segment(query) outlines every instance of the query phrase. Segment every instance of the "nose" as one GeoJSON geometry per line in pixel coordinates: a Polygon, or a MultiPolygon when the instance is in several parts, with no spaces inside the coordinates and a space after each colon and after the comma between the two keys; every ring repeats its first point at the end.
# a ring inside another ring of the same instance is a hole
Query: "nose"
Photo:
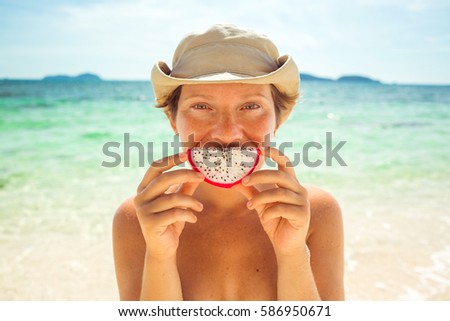
{"type": "Polygon", "coordinates": [[[223,145],[227,145],[231,143],[238,143],[242,141],[243,137],[243,131],[240,124],[238,120],[230,114],[226,113],[227,114],[221,114],[218,118],[216,122],[211,129],[210,133],[210,137],[212,141],[217,142],[223,145]]]}

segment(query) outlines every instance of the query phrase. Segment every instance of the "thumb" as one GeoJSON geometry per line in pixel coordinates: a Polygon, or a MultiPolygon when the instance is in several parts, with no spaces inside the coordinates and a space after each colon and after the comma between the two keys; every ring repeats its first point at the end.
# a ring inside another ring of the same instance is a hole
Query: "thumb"
{"type": "MultiPolygon", "coordinates": [[[[247,200],[250,200],[254,198],[259,192],[259,191],[256,187],[252,186],[245,186],[240,183],[232,187],[235,190],[239,192],[245,196],[247,200]]],[[[264,208],[264,206],[260,206],[256,208],[255,209],[259,216],[260,216],[264,208]]]]}

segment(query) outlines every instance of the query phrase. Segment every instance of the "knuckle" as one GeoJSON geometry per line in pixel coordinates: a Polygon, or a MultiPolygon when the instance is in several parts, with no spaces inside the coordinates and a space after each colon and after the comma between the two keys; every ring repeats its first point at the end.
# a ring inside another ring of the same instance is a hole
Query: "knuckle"
{"type": "Polygon", "coordinates": [[[168,194],[164,195],[164,199],[171,204],[175,203],[177,199],[177,195],[174,193],[170,194],[168,194]]]}
{"type": "Polygon", "coordinates": [[[308,199],[308,193],[309,195],[307,188],[306,188],[300,184],[298,182],[297,193],[299,194],[303,197],[307,199],[308,199]]]}
{"type": "Polygon", "coordinates": [[[295,184],[298,184],[299,186],[299,182],[296,175],[295,174],[293,175],[289,173],[284,173],[288,178],[289,180],[295,184]]]}
{"type": "Polygon", "coordinates": [[[165,196],[168,203],[173,204],[175,206],[179,203],[184,201],[184,195],[182,195],[177,193],[173,193],[165,196]]]}
{"type": "Polygon", "coordinates": [[[176,220],[183,220],[186,215],[188,211],[188,210],[183,209],[179,208],[175,208],[171,210],[172,214],[172,217],[176,220]]]}
{"type": "Polygon", "coordinates": [[[157,181],[158,184],[163,184],[163,185],[168,183],[170,179],[170,175],[171,176],[169,173],[165,173],[161,175],[156,178],[155,181],[157,181]]]}
{"type": "Polygon", "coordinates": [[[288,189],[282,188],[278,188],[275,193],[276,193],[277,196],[281,198],[285,198],[291,195],[291,193],[288,189]]]}
{"type": "Polygon", "coordinates": [[[142,196],[140,193],[136,195],[133,199],[133,204],[134,204],[136,208],[140,207],[140,206],[142,202],[142,196]]]}
{"type": "Polygon", "coordinates": [[[182,216],[183,215],[185,210],[180,208],[173,208],[171,211],[173,216],[178,217],[182,216]]]}
{"type": "Polygon", "coordinates": [[[277,205],[269,206],[267,207],[265,211],[266,214],[272,215],[280,213],[280,214],[283,213],[283,204],[275,204],[277,205]]]}

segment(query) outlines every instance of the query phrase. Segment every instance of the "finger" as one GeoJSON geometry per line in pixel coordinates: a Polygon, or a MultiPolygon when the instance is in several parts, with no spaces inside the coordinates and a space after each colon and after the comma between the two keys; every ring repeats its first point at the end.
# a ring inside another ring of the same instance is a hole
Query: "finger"
{"type": "Polygon", "coordinates": [[[187,182],[181,185],[177,191],[177,193],[188,195],[193,195],[199,185],[203,180],[202,181],[196,182],[187,182]]]}
{"type": "Polygon", "coordinates": [[[264,170],[255,172],[250,175],[246,177],[241,181],[244,186],[249,186],[261,184],[275,184],[281,188],[289,189],[297,193],[301,193],[305,191],[305,190],[299,183],[295,176],[293,176],[282,171],[270,170],[264,170]]]}
{"type": "Polygon", "coordinates": [[[247,205],[249,209],[253,209],[260,206],[264,206],[271,203],[283,203],[300,206],[306,205],[307,201],[306,198],[300,196],[296,193],[287,189],[274,188],[274,189],[266,190],[261,192],[254,197],[249,201],[247,205]]]}
{"type": "MultiPolygon", "coordinates": [[[[253,186],[243,186],[242,184],[238,184],[232,187],[232,188],[238,191],[242,194],[243,194],[246,199],[249,200],[253,199],[255,196],[259,194],[259,190],[253,186]]],[[[265,208],[262,206],[255,206],[255,207],[251,209],[255,209],[258,213],[259,216],[265,208]]]]}
{"type": "Polygon", "coordinates": [[[279,170],[280,170],[289,174],[295,177],[296,175],[293,165],[289,158],[283,154],[277,149],[273,147],[265,147],[265,148],[261,150],[262,154],[263,155],[270,158],[276,162],[278,166],[279,170]]]}
{"type": "Polygon", "coordinates": [[[202,203],[197,200],[191,196],[181,194],[177,194],[173,193],[175,194],[170,194],[161,196],[139,208],[140,211],[150,213],[148,212],[157,213],[169,210],[172,208],[185,208],[193,210],[198,212],[202,211],[203,207],[202,203]]]}
{"type": "Polygon", "coordinates": [[[261,222],[266,223],[271,220],[279,218],[283,218],[289,221],[289,223],[294,229],[299,229],[309,224],[309,216],[306,212],[301,210],[298,206],[287,204],[278,204],[265,210],[261,217],[261,222]]]}
{"type": "Polygon", "coordinates": [[[136,201],[149,201],[166,192],[171,186],[175,185],[179,185],[188,182],[199,182],[203,181],[204,177],[200,174],[192,170],[184,169],[176,170],[164,173],[152,180],[136,197],[136,201]]]}
{"type": "Polygon", "coordinates": [[[187,157],[185,153],[171,155],[169,156],[153,162],[149,168],[146,172],[141,182],[138,187],[137,192],[140,193],[151,181],[164,172],[186,161],[187,157]]]}
{"type": "Polygon", "coordinates": [[[194,223],[197,221],[197,217],[195,216],[193,212],[187,209],[175,208],[169,210],[164,212],[158,213],[154,215],[155,219],[155,223],[158,225],[166,225],[164,226],[170,225],[176,222],[183,222],[194,223]]]}
{"type": "Polygon", "coordinates": [[[172,208],[172,209],[158,213],[153,213],[141,218],[147,223],[151,224],[154,227],[163,227],[168,226],[177,222],[182,222],[195,223],[197,220],[197,218],[192,211],[188,209],[176,208],[172,208]]]}
{"type": "Polygon", "coordinates": [[[240,183],[233,186],[232,189],[233,189],[240,192],[247,200],[249,200],[256,196],[259,192],[254,186],[245,186],[240,183]]]}

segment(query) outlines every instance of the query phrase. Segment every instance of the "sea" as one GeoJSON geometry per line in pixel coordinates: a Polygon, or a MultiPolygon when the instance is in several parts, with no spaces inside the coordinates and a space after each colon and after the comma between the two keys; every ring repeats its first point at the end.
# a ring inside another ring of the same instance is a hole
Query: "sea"
{"type": "MultiPolygon", "coordinates": [[[[163,112],[155,108],[151,83],[142,81],[59,82],[2,80],[0,88],[0,300],[118,300],[113,260],[111,229],[113,215],[119,204],[134,193],[149,164],[160,157],[176,152],[176,138],[163,112]]],[[[301,85],[302,96],[287,122],[280,127],[273,143],[294,161],[299,182],[321,187],[333,194],[340,204],[343,213],[345,234],[345,287],[347,300],[450,300],[450,86],[433,86],[304,81],[301,85]]]]}

